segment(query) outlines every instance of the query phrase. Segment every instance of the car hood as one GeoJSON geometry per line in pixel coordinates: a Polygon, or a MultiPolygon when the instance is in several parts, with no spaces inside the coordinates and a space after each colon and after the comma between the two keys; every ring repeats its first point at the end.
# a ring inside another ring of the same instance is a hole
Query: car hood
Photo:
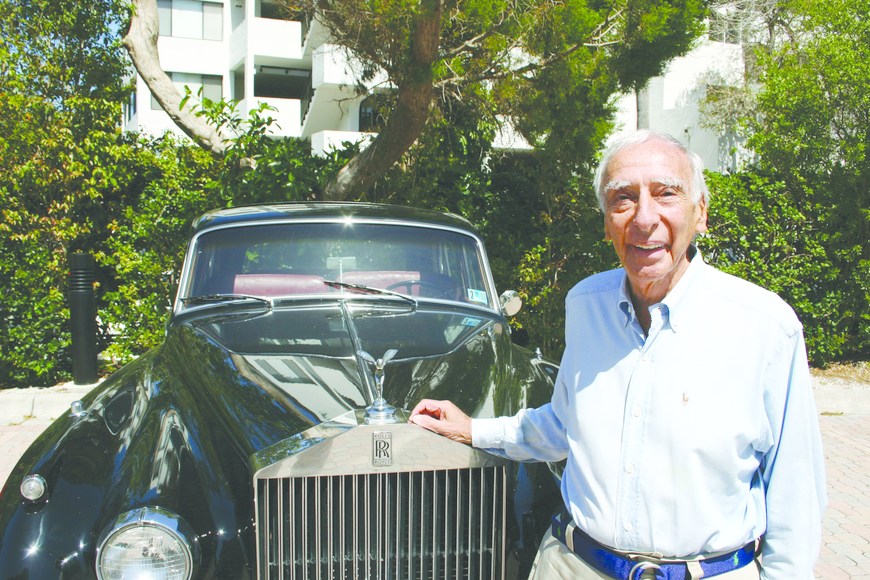
{"type": "Polygon", "coordinates": [[[362,303],[316,305],[200,317],[175,329],[167,342],[178,367],[217,414],[249,456],[287,438],[371,404],[375,397],[374,369],[355,353],[362,350],[379,359],[391,348],[398,352],[385,366],[384,397],[389,404],[401,409],[410,409],[422,398],[449,398],[465,409],[481,409],[491,403],[496,385],[503,384],[498,375],[510,366],[509,336],[501,318],[481,310],[422,305],[417,307],[362,303]]]}

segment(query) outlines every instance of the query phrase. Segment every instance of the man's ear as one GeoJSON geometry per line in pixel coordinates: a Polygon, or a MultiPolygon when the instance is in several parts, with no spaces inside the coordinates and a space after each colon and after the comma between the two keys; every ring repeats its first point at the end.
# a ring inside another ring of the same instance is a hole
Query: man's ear
{"type": "Polygon", "coordinates": [[[605,217],[604,224],[605,234],[604,241],[609,242],[613,241],[612,240],[611,234],[610,234],[608,225],[608,221],[605,217]]]}
{"type": "Polygon", "coordinates": [[[707,203],[703,198],[698,205],[699,214],[697,219],[695,231],[698,233],[702,233],[708,231],[707,222],[708,215],[707,210],[707,203]]]}

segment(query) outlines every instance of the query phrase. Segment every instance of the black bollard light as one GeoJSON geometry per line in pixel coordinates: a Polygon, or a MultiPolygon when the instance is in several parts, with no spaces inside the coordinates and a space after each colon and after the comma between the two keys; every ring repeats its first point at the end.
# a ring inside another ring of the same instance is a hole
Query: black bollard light
{"type": "Polygon", "coordinates": [[[96,384],[98,377],[96,334],[96,303],[93,285],[95,280],[95,262],[92,255],[76,252],[69,255],[70,276],[69,281],[69,295],[72,344],[73,378],[75,385],[96,384]]]}

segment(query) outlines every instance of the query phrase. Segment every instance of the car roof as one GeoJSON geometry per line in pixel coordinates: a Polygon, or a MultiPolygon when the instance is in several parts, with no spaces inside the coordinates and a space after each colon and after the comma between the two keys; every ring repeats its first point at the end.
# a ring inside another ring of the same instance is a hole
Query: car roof
{"type": "Polygon", "coordinates": [[[398,221],[402,222],[411,221],[442,225],[465,230],[477,234],[477,229],[467,220],[457,215],[431,210],[395,205],[354,202],[286,202],[282,203],[261,204],[219,209],[208,212],[192,223],[192,236],[207,229],[237,225],[251,225],[260,222],[271,222],[297,219],[301,221],[327,221],[331,219],[342,220],[354,219],[369,220],[398,221]]]}

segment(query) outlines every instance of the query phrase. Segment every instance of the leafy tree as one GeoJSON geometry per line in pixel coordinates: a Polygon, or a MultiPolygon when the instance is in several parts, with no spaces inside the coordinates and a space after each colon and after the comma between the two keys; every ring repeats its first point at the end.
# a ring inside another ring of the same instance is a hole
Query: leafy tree
{"type": "Polygon", "coordinates": [[[121,3],[109,0],[83,4],[64,0],[27,2],[3,0],[0,4],[0,144],[0,277],[4,281],[0,307],[0,381],[54,381],[68,365],[66,350],[69,340],[64,293],[67,254],[99,235],[93,225],[105,217],[106,211],[93,202],[102,184],[115,176],[94,170],[95,158],[114,134],[113,120],[121,115],[118,103],[127,93],[122,76],[125,69],[124,55],[112,29],[125,17],[121,3]]]}
{"type": "Polygon", "coordinates": [[[123,78],[128,66],[115,31],[127,20],[128,5],[122,0],[95,0],[84,4],[70,0],[1,0],[0,5],[0,32],[3,42],[0,54],[0,93],[24,95],[44,100],[59,109],[65,109],[71,99],[87,98],[114,101],[124,98],[126,89],[123,78]]]}
{"type": "Polygon", "coordinates": [[[870,159],[866,156],[870,139],[870,20],[870,3],[865,0],[795,0],[785,3],[797,23],[795,32],[775,52],[760,54],[761,73],[756,110],[742,120],[749,135],[748,144],[758,157],[758,166],[715,184],[727,199],[713,203],[711,221],[720,223],[712,229],[710,242],[719,262],[741,275],[760,282],[783,295],[796,308],[805,326],[812,360],[819,365],[841,358],[863,358],[870,349],[870,222],[870,159]]]}
{"type": "Polygon", "coordinates": [[[141,136],[118,146],[128,158],[129,170],[125,175],[126,188],[131,194],[126,203],[115,212],[106,227],[107,238],[100,244],[91,247],[98,263],[107,274],[101,291],[100,318],[112,335],[103,356],[117,363],[124,363],[162,342],[168,316],[176,291],[192,220],[222,202],[209,187],[218,171],[213,159],[201,149],[177,142],[170,136],[154,140],[141,136]]]}
{"type": "Polygon", "coordinates": [[[315,192],[322,191],[329,176],[334,174],[337,168],[347,162],[348,158],[359,151],[357,146],[346,143],[344,148],[324,157],[311,156],[309,144],[293,138],[275,139],[268,136],[270,125],[275,121],[269,114],[270,106],[261,104],[259,108],[249,112],[249,119],[244,121],[240,118],[234,102],[221,101],[216,103],[206,100],[199,115],[224,134],[233,135],[225,142],[225,154],[221,157],[219,174],[205,187],[218,190],[220,203],[230,206],[235,205],[281,201],[313,199],[315,192]]]}

